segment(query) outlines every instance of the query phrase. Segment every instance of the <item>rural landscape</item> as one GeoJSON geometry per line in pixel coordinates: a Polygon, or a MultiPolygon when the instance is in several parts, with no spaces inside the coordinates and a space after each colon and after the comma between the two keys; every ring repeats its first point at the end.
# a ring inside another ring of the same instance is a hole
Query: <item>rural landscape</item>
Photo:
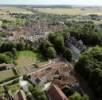
{"type": "Polygon", "coordinates": [[[102,100],[102,7],[94,6],[96,7],[84,6],[58,6],[48,5],[44,6],[40,5],[0,5],[0,100],[102,100]]]}

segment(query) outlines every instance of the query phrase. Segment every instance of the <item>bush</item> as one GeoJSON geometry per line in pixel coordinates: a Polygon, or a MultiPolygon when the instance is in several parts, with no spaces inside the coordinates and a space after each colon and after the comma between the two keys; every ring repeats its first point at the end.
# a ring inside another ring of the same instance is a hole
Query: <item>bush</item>
{"type": "Polygon", "coordinates": [[[44,42],[43,40],[40,46],[40,49],[43,55],[47,57],[48,58],[55,58],[56,56],[56,52],[52,45],[48,40],[44,40],[44,42]]]}
{"type": "Polygon", "coordinates": [[[0,52],[3,52],[12,51],[12,49],[16,47],[15,43],[8,41],[3,43],[2,43],[0,47],[0,52]]]}
{"type": "Polygon", "coordinates": [[[101,99],[102,97],[102,47],[92,47],[94,48],[90,48],[84,52],[81,56],[79,60],[76,64],[75,66],[75,70],[88,82],[90,86],[93,90],[96,96],[100,97],[101,99]]]}
{"type": "Polygon", "coordinates": [[[8,56],[4,54],[0,54],[0,63],[8,63],[6,64],[11,63],[12,63],[12,61],[9,56],[8,56]]]}
{"type": "Polygon", "coordinates": [[[16,59],[17,57],[17,52],[16,48],[12,48],[12,51],[11,51],[13,55],[13,58],[16,59]]]}
{"type": "Polygon", "coordinates": [[[47,57],[50,58],[55,58],[56,56],[56,52],[54,48],[53,47],[49,47],[47,51],[47,57]]]}
{"type": "Polygon", "coordinates": [[[12,68],[12,72],[13,71],[15,75],[19,75],[18,74],[15,68],[12,68]]]}
{"type": "Polygon", "coordinates": [[[62,33],[53,33],[49,34],[49,38],[48,36],[50,42],[54,45],[54,47],[58,53],[59,53],[63,52],[64,44],[64,37],[62,33]]]}
{"type": "Polygon", "coordinates": [[[8,57],[13,58],[14,57],[12,53],[13,52],[7,51],[9,52],[5,52],[5,55],[10,56],[8,57]]]}
{"type": "Polygon", "coordinates": [[[78,93],[76,92],[71,96],[70,95],[69,100],[89,100],[88,96],[82,96],[78,93]]]}
{"type": "Polygon", "coordinates": [[[70,32],[71,36],[73,36],[79,40],[81,39],[84,43],[85,44],[91,46],[89,45],[93,46],[98,45],[102,45],[102,35],[100,31],[98,31],[98,30],[93,22],[85,22],[82,26],[80,23],[76,23],[80,25],[72,25],[72,28],[70,28],[70,32]]]}
{"type": "Polygon", "coordinates": [[[9,78],[0,82],[0,84],[1,84],[14,79],[19,77],[20,76],[16,76],[9,78]]]}
{"type": "Polygon", "coordinates": [[[30,88],[29,89],[32,94],[36,100],[48,100],[45,94],[41,89],[41,87],[37,86],[36,87],[30,86],[30,88]]]}
{"type": "Polygon", "coordinates": [[[63,57],[67,59],[68,61],[72,61],[72,55],[71,51],[67,48],[64,49],[63,57]]]}

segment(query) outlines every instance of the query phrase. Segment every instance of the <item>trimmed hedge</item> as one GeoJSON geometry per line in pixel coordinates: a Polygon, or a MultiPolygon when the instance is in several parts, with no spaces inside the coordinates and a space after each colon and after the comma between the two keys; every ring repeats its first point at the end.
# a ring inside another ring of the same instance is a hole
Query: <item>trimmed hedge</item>
{"type": "Polygon", "coordinates": [[[14,79],[19,77],[19,75],[12,77],[4,80],[0,82],[0,84],[4,84],[2,83],[7,82],[14,79]]]}

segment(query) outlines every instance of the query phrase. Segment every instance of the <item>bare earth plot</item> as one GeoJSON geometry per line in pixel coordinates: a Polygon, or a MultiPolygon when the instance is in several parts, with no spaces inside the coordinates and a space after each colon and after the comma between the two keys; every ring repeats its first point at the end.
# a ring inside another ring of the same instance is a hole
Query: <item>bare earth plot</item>
{"type": "Polygon", "coordinates": [[[42,56],[40,52],[34,52],[29,50],[26,50],[18,52],[18,57],[16,61],[17,65],[16,68],[17,68],[17,72],[21,75],[29,73],[36,70],[37,69],[34,65],[35,63],[39,63],[39,62],[43,63],[46,62],[46,59],[42,56]]]}
{"type": "Polygon", "coordinates": [[[27,50],[23,51],[18,52],[18,57],[16,61],[17,63],[17,67],[25,67],[30,66],[36,62],[36,61],[40,61],[43,62],[44,60],[41,54],[37,52],[34,52],[27,50]]]}

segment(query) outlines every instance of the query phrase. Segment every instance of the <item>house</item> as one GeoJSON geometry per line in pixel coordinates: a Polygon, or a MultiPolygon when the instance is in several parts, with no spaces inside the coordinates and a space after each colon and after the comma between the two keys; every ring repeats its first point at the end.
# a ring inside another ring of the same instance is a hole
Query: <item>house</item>
{"type": "Polygon", "coordinates": [[[46,72],[38,72],[40,73],[32,74],[31,77],[31,81],[36,85],[40,85],[41,86],[45,84],[47,82],[48,78],[46,74],[46,72]]]}
{"type": "Polygon", "coordinates": [[[40,86],[44,85],[47,81],[47,76],[42,76],[44,77],[31,77],[31,81],[36,85],[40,85],[40,86]]]}
{"type": "Polygon", "coordinates": [[[68,37],[66,41],[66,45],[68,46],[73,45],[74,46],[81,51],[85,48],[85,45],[84,45],[82,40],[77,40],[76,38],[72,37],[68,37]]]}
{"type": "Polygon", "coordinates": [[[65,44],[71,51],[73,55],[72,55],[74,60],[78,59],[80,55],[80,52],[83,51],[86,47],[83,43],[83,41],[82,40],[78,40],[74,37],[69,37],[67,38],[66,39],[65,44]]]}
{"type": "MultiPolygon", "coordinates": [[[[26,92],[28,91],[28,82],[24,80],[20,79],[19,84],[22,89],[26,92]]],[[[21,76],[21,78],[22,78],[22,77],[21,76]]]]}
{"type": "Polygon", "coordinates": [[[68,100],[68,99],[62,91],[57,85],[53,84],[52,84],[48,91],[47,92],[47,93],[49,100],[68,100]]]}
{"type": "Polygon", "coordinates": [[[18,90],[15,95],[14,98],[14,100],[27,100],[26,97],[26,96],[23,90],[18,90]]]}
{"type": "Polygon", "coordinates": [[[4,100],[1,96],[0,99],[0,100],[4,100]]]}
{"type": "Polygon", "coordinates": [[[82,95],[84,95],[85,94],[83,90],[80,86],[80,84],[76,82],[75,84],[72,84],[71,88],[76,91],[80,93],[82,95]]]}

